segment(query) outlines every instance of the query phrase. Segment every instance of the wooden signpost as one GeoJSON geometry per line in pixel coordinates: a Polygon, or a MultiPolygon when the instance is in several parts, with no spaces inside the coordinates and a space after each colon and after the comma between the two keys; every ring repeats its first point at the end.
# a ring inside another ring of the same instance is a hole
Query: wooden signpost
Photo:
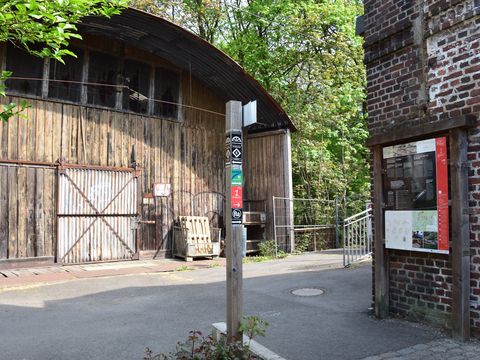
{"type": "Polygon", "coordinates": [[[226,224],[226,251],[227,265],[226,269],[227,287],[227,336],[228,340],[237,339],[241,336],[239,329],[242,313],[242,305],[243,299],[242,295],[243,281],[242,255],[243,249],[242,239],[243,227],[242,223],[243,217],[242,200],[242,183],[243,173],[242,166],[243,150],[242,127],[242,104],[238,101],[229,101],[226,105],[226,142],[225,150],[226,156],[225,160],[226,184],[226,210],[225,214],[226,224]]]}

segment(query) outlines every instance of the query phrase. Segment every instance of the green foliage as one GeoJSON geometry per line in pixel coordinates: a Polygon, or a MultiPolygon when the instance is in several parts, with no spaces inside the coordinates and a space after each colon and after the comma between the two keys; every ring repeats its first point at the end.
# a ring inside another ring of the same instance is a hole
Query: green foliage
{"type": "Polygon", "coordinates": [[[295,245],[295,253],[299,254],[303,253],[308,250],[309,246],[311,242],[311,235],[309,234],[303,234],[301,235],[300,235],[295,245]]]}
{"type": "MultiPolygon", "coordinates": [[[[69,41],[74,38],[81,39],[76,24],[80,22],[83,17],[95,15],[109,17],[120,12],[127,4],[127,0],[7,0],[0,2],[0,42],[10,42],[14,45],[25,49],[33,55],[44,58],[48,57],[64,63],[62,57],[67,56],[76,56],[68,49],[69,41]]],[[[19,105],[12,103],[3,106],[0,116],[1,120],[5,121],[26,109],[28,106],[25,102],[19,105]]],[[[5,88],[4,81],[13,74],[8,71],[4,71],[1,76],[0,87],[0,96],[5,96],[5,88]]]]}
{"type": "Polygon", "coordinates": [[[220,263],[214,262],[210,264],[209,263],[208,268],[217,268],[222,266],[220,263]]]}
{"type": "Polygon", "coordinates": [[[259,247],[260,253],[261,256],[274,258],[276,255],[276,245],[274,240],[267,240],[259,243],[259,247]]]}
{"type": "Polygon", "coordinates": [[[155,355],[151,349],[147,348],[144,355],[143,360],[225,360],[236,359],[240,360],[249,359],[254,359],[254,357],[250,357],[248,354],[242,355],[243,347],[241,341],[236,341],[228,343],[223,338],[217,339],[210,335],[211,336],[204,337],[200,331],[191,331],[186,341],[177,343],[176,351],[168,354],[160,353],[155,355]]]}
{"type": "Polygon", "coordinates": [[[257,256],[248,256],[243,259],[243,263],[255,263],[269,261],[276,259],[282,259],[288,256],[288,254],[281,250],[276,251],[276,245],[274,240],[267,240],[259,243],[259,250],[260,254],[257,256]]]}
{"type": "Polygon", "coordinates": [[[153,0],[132,0],[130,4],[134,7],[165,18],[182,26],[194,32],[207,41],[215,44],[221,31],[225,13],[224,14],[223,0],[165,0],[161,1],[153,0]]]}
{"type": "Polygon", "coordinates": [[[175,271],[180,272],[190,271],[195,270],[194,268],[190,267],[187,265],[183,265],[175,269],[175,271]]]}
{"type": "Polygon", "coordinates": [[[260,336],[265,337],[266,329],[270,323],[258,317],[254,316],[243,316],[239,329],[242,334],[246,335],[249,339],[248,347],[250,346],[251,340],[256,337],[260,336]]]}
{"type": "Polygon", "coordinates": [[[363,64],[362,38],[355,35],[355,18],[364,11],[361,0],[303,0],[289,1],[267,0],[165,0],[160,2],[153,0],[135,0],[133,5],[158,14],[193,31],[222,49],[255,77],[282,106],[295,124],[298,130],[292,137],[292,157],[295,196],[305,198],[344,199],[353,194],[360,194],[364,202],[369,195],[368,151],[364,144],[368,135],[363,105],[365,98],[365,70],[363,64]],[[199,29],[210,29],[209,34],[199,29]]]}
{"type": "Polygon", "coordinates": [[[151,349],[147,348],[144,355],[143,360],[252,360],[258,358],[250,352],[249,347],[251,341],[254,337],[261,336],[265,336],[266,328],[269,324],[265,321],[255,316],[244,316],[240,325],[240,331],[244,333],[249,339],[248,345],[242,342],[244,341],[236,340],[227,343],[225,338],[220,336],[218,338],[211,336],[204,337],[200,331],[191,331],[186,341],[177,343],[176,351],[169,354],[160,353],[155,355],[151,349]]]}
{"type": "Polygon", "coordinates": [[[9,41],[24,48],[36,56],[53,58],[63,63],[62,57],[66,55],[75,56],[72,52],[67,49],[69,42],[72,38],[82,38],[78,33],[77,25],[83,17],[94,15],[110,17],[127,5],[127,0],[7,0],[0,3],[0,42],[9,41]]]}

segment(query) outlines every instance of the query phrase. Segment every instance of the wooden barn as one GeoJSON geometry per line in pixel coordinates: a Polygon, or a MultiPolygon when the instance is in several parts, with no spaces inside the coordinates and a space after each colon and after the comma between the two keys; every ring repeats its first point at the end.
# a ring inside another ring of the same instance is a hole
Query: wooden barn
{"type": "MultiPolygon", "coordinates": [[[[163,19],[132,9],[111,18],[87,18],[79,28],[84,40],[71,43],[77,58],[67,58],[65,64],[33,57],[10,43],[0,45],[1,67],[14,73],[7,83],[7,96],[2,102],[18,102],[25,98],[30,106],[22,115],[0,125],[0,266],[11,266],[20,262],[43,263],[75,263],[127,259],[168,257],[172,255],[173,224],[179,216],[208,216],[212,226],[222,227],[224,214],[225,103],[230,100],[257,101],[258,123],[244,130],[244,207],[262,207],[266,212],[265,238],[273,238],[272,196],[292,197],[290,132],[296,130],[287,115],[262,87],[228,56],[193,34],[163,19]]],[[[288,224],[289,214],[280,214],[288,224]]],[[[287,240],[282,246],[288,248],[287,240]]]]}

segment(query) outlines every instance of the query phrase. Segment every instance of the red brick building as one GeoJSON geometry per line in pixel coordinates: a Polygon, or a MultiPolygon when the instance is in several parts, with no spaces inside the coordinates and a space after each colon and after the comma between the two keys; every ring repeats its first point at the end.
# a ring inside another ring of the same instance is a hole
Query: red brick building
{"type": "Polygon", "coordinates": [[[437,0],[365,0],[364,28],[368,89],[368,107],[370,138],[368,144],[372,151],[373,187],[375,225],[374,282],[374,298],[376,315],[382,317],[392,315],[430,322],[452,328],[454,336],[464,338],[480,333],[480,130],[477,123],[480,113],[480,0],[437,0]],[[402,215],[409,225],[412,236],[400,237],[402,215]],[[446,141],[444,160],[439,159],[439,141],[446,141]],[[431,216],[436,219],[430,223],[417,220],[418,216],[431,216]],[[429,153],[424,146],[437,142],[437,147],[429,153]],[[442,182],[448,189],[448,199],[440,187],[442,182]],[[442,160],[445,167],[444,177],[440,176],[442,160]]]}

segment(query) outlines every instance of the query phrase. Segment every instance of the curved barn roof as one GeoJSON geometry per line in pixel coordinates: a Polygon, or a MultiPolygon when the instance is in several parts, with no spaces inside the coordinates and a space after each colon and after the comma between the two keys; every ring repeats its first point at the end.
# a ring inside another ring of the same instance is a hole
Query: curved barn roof
{"type": "Polygon", "coordinates": [[[191,73],[209,87],[224,101],[237,100],[246,103],[253,100],[257,100],[258,121],[262,126],[252,125],[257,129],[268,129],[289,128],[295,131],[295,127],[285,112],[278,104],[254,78],[247,74],[241,66],[224,53],[206,41],[194,34],[166,20],[139,10],[128,8],[119,15],[115,15],[110,19],[99,17],[88,17],[81,23],[81,30],[86,33],[116,38],[154,54],[171,62],[183,70],[191,73]]]}

